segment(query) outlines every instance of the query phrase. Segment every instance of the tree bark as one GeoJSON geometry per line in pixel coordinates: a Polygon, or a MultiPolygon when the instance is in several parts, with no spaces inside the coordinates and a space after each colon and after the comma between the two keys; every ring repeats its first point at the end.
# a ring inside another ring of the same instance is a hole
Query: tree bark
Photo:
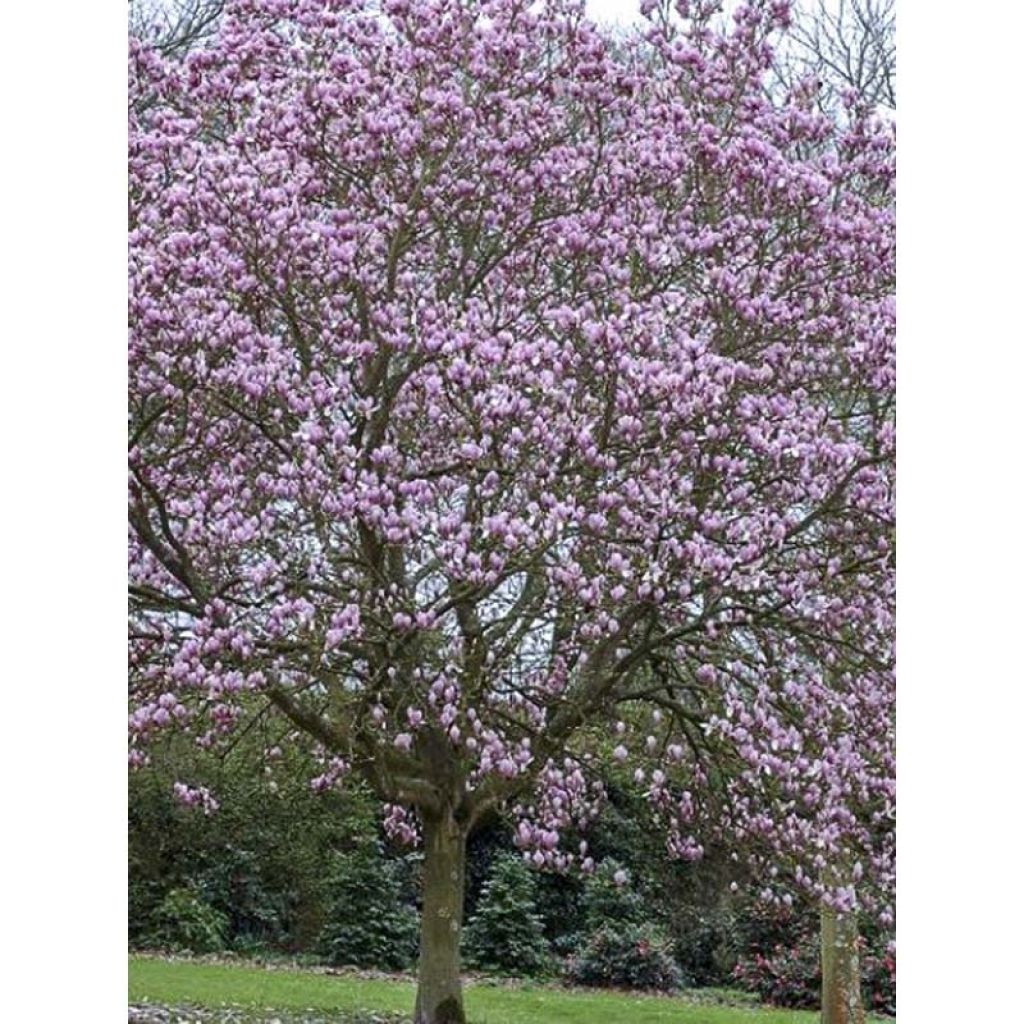
{"type": "Polygon", "coordinates": [[[822,1018],[822,1024],[864,1024],[864,1014],[861,995],[857,921],[855,913],[840,915],[822,904],[821,913],[822,1018]]]}
{"type": "Polygon", "coordinates": [[[466,832],[449,810],[422,813],[424,848],[423,881],[423,900],[418,985],[414,1017],[415,1024],[465,1024],[461,982],[459,950],[462,927],[466,851],[466,832]]]}

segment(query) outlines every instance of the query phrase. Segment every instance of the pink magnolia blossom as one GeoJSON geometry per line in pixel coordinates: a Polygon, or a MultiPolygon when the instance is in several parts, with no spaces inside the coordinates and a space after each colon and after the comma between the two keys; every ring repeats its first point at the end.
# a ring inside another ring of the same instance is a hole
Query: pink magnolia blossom
{"type": "MultiPolygon", "coordinates": [[[[601,748],[642,771],[671,855],[696,860],[708,841],[728,843],[780,891],[798,890],[890,920],[894,875],[894,144],[892,128],[855,106],[840,125],[765,87],[773,40],[789,18],[786,4],[743,4],[735,22],[657,17],[614,45],[570,0],[529,5],[451,0],[229,0],[218,34],[193,54],[165,56],[135,41],[130,54],[129,496],[131,763],[142,765],[155,738],[177,728],[213,751],[267,710],[287,724],[288,744],[323,753],[325,786],[335,758],[363,774],[389,800],[388,829],[412,842],[443,805],[473,823],[490,807],[518,808],[524,855],[542,867],[594,869],[586,850],[561,850],[560,837],[601,813],[601,748]],[[829,864],[860,863],[857,883],[830,883],[829,864]],[[634,728],[647,739],[630,754],[623,741],[634,728]]],[[[178,799],[209,810],[214,797],[184,787],[178,799]]]]}

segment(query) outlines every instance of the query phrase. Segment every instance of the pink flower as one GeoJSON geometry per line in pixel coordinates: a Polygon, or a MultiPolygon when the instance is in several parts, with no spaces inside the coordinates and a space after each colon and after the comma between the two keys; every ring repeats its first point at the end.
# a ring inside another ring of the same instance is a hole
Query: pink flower
{"type": "MultiPolygon", "coordinates": [[[[459,0],[385,0],[381,19],[362,3],[249,0],[190,56],[133,43],[130,53],[129,409],[130,745],[136,765],[158,755],[160,732],[174,728],[214,753],[269,714],[287,752],[315,750],[318,789],[340,781],[337,750],[360,750],[358,765],[393,760],[422,783],[416,737],[442,729],[467,772],[443,797],[458,802],[463,786],[515,793],[532,838],[521,852],[559,867],[558,842],[590,824],[608,801],[589,740],[604,735],[666,829],[671,856],[697,860],[709,841],[746,851],[751,875],[819,900],[823,865],[840,849],[864,870],[836,900],[892,925],[894,770],[894,133],[857,98],[835,111],[764,93],[772,58],[766,39],[789,18],[786,0],[739,4],[735,23],[704,22],[696,3],[644,3],[643,60],[571,15],[570,4],[487,4],[485,14],[459,0]]],[[[388,833],[412,842],[418,833],[410,808],[387,811],[388,833]]],[[[207,810],[214,798],[184,784],[177,799],[207,810]]]]}

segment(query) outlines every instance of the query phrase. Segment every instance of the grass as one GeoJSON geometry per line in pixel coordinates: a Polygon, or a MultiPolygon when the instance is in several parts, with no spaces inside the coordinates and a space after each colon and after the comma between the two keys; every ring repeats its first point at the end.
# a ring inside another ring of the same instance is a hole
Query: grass
{"type": "MultiPolygon", "coordinates": [[[[299,970],[171,960],[135,956],[129,960],[129,1000],[134,1003],[146,1001],[167,1005],[234,1006],[254,1010],[313,1011],[343,1014],[366,1012],[411,1014],[415,988],[411,981],[318,973],[299,970]]],[[[471,985],[464,996],[470,1024],[815,1024],[820,1016],[812,1012],[711,1005],[694,996],[664,997],[612,992],[583,993],[539,985],[517,986],[471,985]]]]}

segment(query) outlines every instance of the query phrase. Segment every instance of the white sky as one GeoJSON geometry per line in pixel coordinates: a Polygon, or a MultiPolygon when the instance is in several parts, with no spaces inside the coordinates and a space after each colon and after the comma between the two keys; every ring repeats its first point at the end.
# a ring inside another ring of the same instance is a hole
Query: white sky
{"type": "MultiPolygon", "coordinates": [[[[623,24],[641,20],[639,13],[640,0],[586,0],[587,11],[594,20],[623,24]]],[[[830,0],[828,6],[833,10],[837,9],[837,0],[830,0]]],[[[797,0],[794,8],[798,9],[805,4],[801,0],[797,0]]]]}
{"type": "Polygon", "coordinates": [[[639,12],[639,6],[640,0],[587,0],[587,12],[594,20],[624,24],[640,19],[639,12]]]}

